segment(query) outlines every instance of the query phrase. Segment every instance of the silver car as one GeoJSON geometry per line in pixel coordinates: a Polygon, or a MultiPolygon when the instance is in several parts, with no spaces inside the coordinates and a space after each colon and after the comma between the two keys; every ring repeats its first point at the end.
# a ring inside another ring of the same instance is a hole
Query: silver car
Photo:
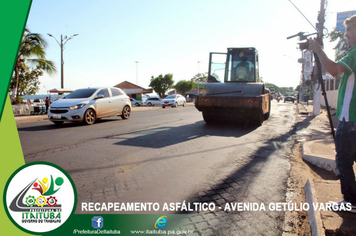
{"type": "Polygon", "coordinates": [[[131,109],[131,104],[130,99],[120,88],[106,87],[99,88],[90,88],[78,89],[61,99],[52,103],[49,108],[48,115],[50,121],[57,125],[60,125],[67,121],[76,122],[82,122],[89,125],[93,124],[96,119],[112,116],[121,116],[122,119],[127,119],[130,117],[131,109]]]}
{"type": "Polygon", "coordinates": [[[147,99],[145,103],[149,106],[161,105],[162,101],[163,100],[157,97],[151,97],[147,98],[147,99]]]}
{"type": "Polygon", "coordinates": [[[167,106],[177,107],[178,105],[182,105],[184,108],[186,104],[186,98],[179,94],[173,94],[175,95],[170,95],[163,99],[162,102],[162,108],[165,108],[167,106]]]}
{"type": "Polygon", "coordinates": [[[141,101],[135,100],[134,98],[130,98],[131,104],[132,105],[139,106],[143,105],[143,102],[141,101]]]}

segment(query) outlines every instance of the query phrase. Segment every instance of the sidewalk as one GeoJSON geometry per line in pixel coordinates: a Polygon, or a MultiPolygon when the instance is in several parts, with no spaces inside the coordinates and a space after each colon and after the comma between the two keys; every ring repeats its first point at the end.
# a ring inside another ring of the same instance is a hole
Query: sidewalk
{"type": "MultiPolygon", "coordinates": [[[[339,180],[318,179],[309,179],[304,187],[307,201],[310,207],[309,212],[309,218],[312,235],[356,235],[356,214],[344,212],[334,212],[322,208],[322,206],[326,206],[329,201],[337,202],[343,200],[340,188],[340,184],[339,180]],[[314,209],[313,205],[318,206],[314,209]]],[[[308,133],[306,142],[303,145],[303,159],[311,164],[328,171],[337,177],[338,171],[335,162],[335,147],[333,138],[331,134],[330,126],[326,110],[321,110],[322,112],[313,118],[308,127],[308,133]]],[[[304,115],[313,115],[313,106],[312,102],[302,102],[297,105],[299,114],[304,115]]],[[[331,112],[334,128],[336,129],[338,122],[338,118],[332,115],[336,112],[334,111],[331,112]]]]}

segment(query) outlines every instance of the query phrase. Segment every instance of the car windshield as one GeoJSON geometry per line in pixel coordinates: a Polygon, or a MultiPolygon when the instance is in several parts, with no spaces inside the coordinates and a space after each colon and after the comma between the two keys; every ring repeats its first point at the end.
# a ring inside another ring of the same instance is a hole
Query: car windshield
{"type": "Polygon", "coordinates": [[[165,98],[166,99],[173,99],[177,96],[175,95],[170,95],[165,98]]]}
{"type": "Polygon", "coordinates": [[[91,96],[97,89],[80,89],[76,90],[71,93],[64,98],[66,99],[72,99],[83,98],[87,98],[91,96]]]}

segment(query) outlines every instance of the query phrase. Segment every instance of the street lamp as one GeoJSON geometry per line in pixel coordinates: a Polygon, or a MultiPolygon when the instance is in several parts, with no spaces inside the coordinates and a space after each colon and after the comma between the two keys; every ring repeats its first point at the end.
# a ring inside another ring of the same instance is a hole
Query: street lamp
{"type": "MultiPolygon", "coordinates": [[[[199,66],[201,61],[197,61],[198,65],[198,77],[199,75],[199,66]]],[[[200,85],[198,82],[198,96],[200,92],[200,85]]]]}
{"type": "Polygon", "coordinates": [[[136,65],[136,85],[138,85],[138,65],[139,61],[135,61],[136,65]]]}
{"type": "Polygon", "coordinates": [[[57,42],[59,41],[52,35],[48,33],[47,32],[48,36],[49,36],[54,38],[60,47],[61,49],[61,88],[64,88],[64,78],[63,75],[64,77],[63,69],[64,63],[63,56],[64,46],[70,39],[74,39],[72,38],[79,35],[77,34],[75,34],[68,38],[69,37],[65,36],[64,35],[64,39],[62,34],[61,36],[61,42],[57,42]],[[64,42],[62,41],[65,40],[64,42]]]}

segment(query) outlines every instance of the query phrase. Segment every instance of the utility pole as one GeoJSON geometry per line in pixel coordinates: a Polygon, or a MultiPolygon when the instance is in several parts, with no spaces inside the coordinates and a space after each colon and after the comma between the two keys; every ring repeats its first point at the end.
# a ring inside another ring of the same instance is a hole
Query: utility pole
{"type": "MultiPolygon", "coordinates": [[[[327,0],[321,0],[320,9],[320,11],[318,15],[318,22],[316,23],[316,27],[318,31],[318,36],[317,40],[319,44],[323,47],[323,35],[325,19],[325,5],[327,0]]],[[[325,85],[321,83],[318,89],[319,90],[314,91],[313,98],[313,104],[314,104],[313,109],[313,113],[314,115],[318,115],[320,114],[320,110],[321,92],[321,87],[325,85]]]]}
{"type": "Polygon", "coordinates": [[[320,11],[318,15],[318,24],[317,22],[316,27],[318,31],[318,41],[321,46],[323,46],[323,34],[325,19],[325,5],[327,0],[321,0],[320,11]]]}
{"type": "Polygon", "coordinates": [[[64,48],[63,41],[63,37],[61,34],[60,48],[61,46],[61,87],[63,90],[64,86],[64,62],[63,58],[64,48]]]}

